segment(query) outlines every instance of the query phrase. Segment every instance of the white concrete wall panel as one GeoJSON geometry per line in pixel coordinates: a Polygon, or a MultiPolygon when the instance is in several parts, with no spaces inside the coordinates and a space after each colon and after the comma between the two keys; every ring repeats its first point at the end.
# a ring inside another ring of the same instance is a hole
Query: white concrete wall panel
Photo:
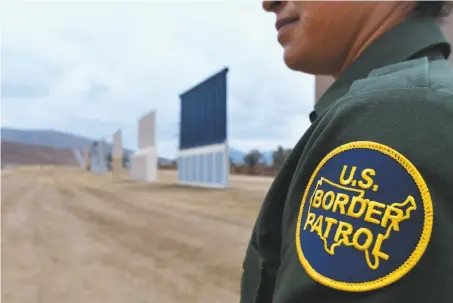
{"type": "Polygon", "coordinates": [[[86,168],[86,162],[85,158],[80,149],[76,148],[74,150],[73,148],[73,153],[80,167],[84,168],[85,166],[86,168]]]}
{"type": "Polygon", "coordinates": [[[122,133],[121,130],[119,130],[113,134],[113,138],[112,157],[114,159],[122,159],[123,155],[122,137],[122,133]]]}
{"type": "Polygon", "coordinates": [[[152,182],[157,180],[157,154],[155,148],[149,148],[143,149],[135,153],[131,157],[131,161],[130,176],[132,179],[145,181],[152,182]]]}

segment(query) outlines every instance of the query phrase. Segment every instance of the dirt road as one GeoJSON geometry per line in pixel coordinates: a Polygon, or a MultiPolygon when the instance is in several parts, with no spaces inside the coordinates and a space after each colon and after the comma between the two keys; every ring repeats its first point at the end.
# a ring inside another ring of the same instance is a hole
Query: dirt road
{"type": "Polygon", "coordinates": [[[270,179],[232,178],[232,188],[225,190],[211,190],[181,187],[171,183],[175,173],[161,172],[160,176],[164,181],[154,184],[137,183],[126,179],[114,181],[111,176],[97,176],[72,168],[35,168],[15,169],[2,175],[2,303],[53,303],[88,302],[92,303],[193,302],[238,302],[241,267],[246,245],[261,202],[270,183],[270,179]]]}

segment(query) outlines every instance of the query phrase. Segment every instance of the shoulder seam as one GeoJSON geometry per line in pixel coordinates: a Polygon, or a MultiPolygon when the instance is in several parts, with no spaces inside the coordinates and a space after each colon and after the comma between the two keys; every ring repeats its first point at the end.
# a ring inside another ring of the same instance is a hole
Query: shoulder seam
{"type": "MultiPolygon", "coordinates": [[[[347,95],[339,99],[333,104],[329,108],[325,114],[333,110],[337,110],[341,108],[341,104],[347,101],[354,100],[355,97],[362,97],[366,95],[376,93],[380,93],[396,91],[420,90],[420,91],[424,92],[423,98],[416,98],[420,100],[420,99],[427,100],[426,96],[430,93],[434,92],[440,94],[445,95],[449,97],[453,97],[453,93],[448,92],[428,87],[414,87],[410,88],[398,88],[380,89],[376,89],[351,95],[347,95]]],[[[352,103],[345,105],[348,107],[353,106],[354,102],[350,102],[352,103]]],[[[358,102],[357,104],[365,105],[368,102],[358,102]]],[[[426,102],[430,104],[435,104],[435,102],[426,102]]]]}

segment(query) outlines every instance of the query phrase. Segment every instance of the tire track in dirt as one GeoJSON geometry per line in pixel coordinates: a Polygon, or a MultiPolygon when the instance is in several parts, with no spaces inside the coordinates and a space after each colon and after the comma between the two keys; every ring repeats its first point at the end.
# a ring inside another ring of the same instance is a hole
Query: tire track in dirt
{"type": "MultiPolygon", "coordinates": [[[[247,228],[252,228],[252,224],[249,222],[245,222],[218,215],[205,212],[204,213],[197,209],[194,210],[189,208],[184,210],[180,205],[173,205],[165,202],[168,199],[160,199],[156,197],[152,197],[152,203],[159,203],[159,209],[155,208],[153,211],[168,214],[172,214],[176,216],[180,216],[184,217],[191,216],[210,221],[222,222],[228,224],[235,226],[241,226],[247,228]]],[[[116,201],[120,203],[127,203],[132,207],[146,211],[146,208],[141,207],[133,203],[128,203],[126,199],[120,198],[118,194],[91,187],[86,186],[82,189],[93,195],[107,199],[116,201]]],[[[195,204],[207,204],[203,201],[191,202],[189,202],[191,200],[186,198],[181,202],[188,202],[192,205],[195,204]]],[[[143,195],[141,195],[141,198],[144,198],[143,195]]]]}
{"type": "MultiPolygon", "coordinates": [[[[119,267],[133,275],[144,275],[153,285],[157,293],[172,294],[172,299],[167,302],[225,302],[237,301],[241,262],[236,260],[230,264],[226,264],[222,257],[216,259],[219,249],[207,248],[206,241],[203,237],[206,232],[200,225],[185,230],[181,223],[181,218],[168,211],[164,212],[157,208],[145,209],[122,199],[113,197],[110,192],[100,190],[86,191],[86,186],[79,191],[74,190],[80,198],[78,200],[91,205],[80,207],[73,205],[71,210],[84,221],[92,225],[91,231],[97,231],[94,236],[110,246],[116,246],[114,254],[110,255],[111,265],[119,267]],[[141,269],[133,266],[134,261],[142,264],[141,269]],[[143,272],[144,263],[148,265],[148,271],[143,272]]],[[[210,241],[217,241],[218,237],[212,237],[210,241]]]]}
{"type": "Polygon", "coordinates": [[[78,205],[83,208],[86,204],[84,200],[80,200],[78,190],[66,185],[64,180],[67,176],[63,176],[57,180],[54,180],[54,190],[59,202],[58,211],[55,218],[63,221],[58,224],[51,224],[54,228],[60,226],[61,231],[47,230],[45,232],[49,239],[46,244],[49,255],[58,262],[48,267],[47,282],[42,287],[46,297],[42,302],[109,302],[113,303],[128,302],[152,302],[150,295],[135,287],[133,281],[123,271],[119,271],[108,263],[109,255],[118,253],[112,247],[93,236],[92,226],[71,211],[71,206],[78,205]]]}
{"type": "Polygon", "coordinates": [[[29,191],[19,200],[14,201],[13,206],[5,216],[6,227],[3,231],[3,249],[2,260],[4,265],[2,273],[3,283],[2,302],[14,303],[19,302],[73,303],[88,302],[154,302],[149,295],[140,297],[136,294],[137,289],[132,287],[124,277],[124,273],[117,271],[101,262],[104,256],[112,252],[103,243],[89,236],[89,226],[71,213],[67,211],[64,205],[72,203],[78,203],[57,189],[52,179],[54,174],[44,175],[41,171],[38,179],[35,175],[36,186],[29,191]]]}
{"type": "Polygon", "coordinates": [[[10,178],[4,180],[2,176],[1,189],[1,203],[2,213],[8,213],[8,209],[15,204],[14,202],[20,199],[20,197],[24,195],[27,191],[34,187],[35,180],[31,180],[28,178],[22,178],[20,183],[14,181],[15,177],[10,178]]]}
{"type": "Polygon", "coordinates": [[[65,303],[175,302],[188,303],[238,302],[239,298],[239,287],[244,253],[257,212],[265,192],[235,188],[224,190],[206,190],[181,187],[165,181],[153,184],[113,180],[110,175],[97,176],[72,168],[33,168],[15,172],[8,176],[8,183],[11,190],[6,196],[6,213],[1,216],[7,220],[6,236],[2,239],[7,249],[2,256],[4,290],[2,297],[6,303],[26,302],[65,303]],[[35,188],[27,197],[23,196],[27,187],[35,188]]]}
{"type": "Polygon", "coordinates": [[[35,278],[40,272],[40,264],[39,259],[42,255],[42,251],[36,251],[33,246],[35,238],[35,217],[33,204],[34,198],[42,189],[40,183],[30,184],[28,189],[21,190],[10,194],[9,201],[5,201],[2,196],[2,297],[2,302],[37,302],[39,296],[37,287],[33,282],[35,278]],[[20,290],[16,288],[20,284],[20,290]]]}
{"type": "Polygon", "coordinates": [[[189,215],[204,217],[206,218],[251,228],[258,213],[259,208],[265,195],[265,192],[257,192],[232,188],[222,190],[204,189],[189,187],[173,184],[161,184],[118,186],[114,183],[109,187],[96,187],[90,184],[88,190],[93,191],[100,189],[103,195],[111,195],[115,200],[119,197],[124,197],[123,192],[127,191],[129,195],[126,199],[133,203],[134,200],[143,201],[147,200],[153,204],[158,204],[163,208],[170,210],[177,210],[178,213],[185,212],[189,215]],[[105,188],[109,188],[107,193],[105,188]]]}

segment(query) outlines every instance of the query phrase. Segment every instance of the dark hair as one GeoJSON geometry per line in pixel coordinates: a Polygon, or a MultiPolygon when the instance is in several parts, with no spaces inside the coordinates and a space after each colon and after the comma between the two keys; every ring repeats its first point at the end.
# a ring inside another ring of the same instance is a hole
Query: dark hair
{"type": "Polygon", "coordinates": [[[453,9],[453,1],[417,1],[413,10],[413,17],[432,17],[440,21],[444,19],[445,17],[449,16],[453,9]]]}

